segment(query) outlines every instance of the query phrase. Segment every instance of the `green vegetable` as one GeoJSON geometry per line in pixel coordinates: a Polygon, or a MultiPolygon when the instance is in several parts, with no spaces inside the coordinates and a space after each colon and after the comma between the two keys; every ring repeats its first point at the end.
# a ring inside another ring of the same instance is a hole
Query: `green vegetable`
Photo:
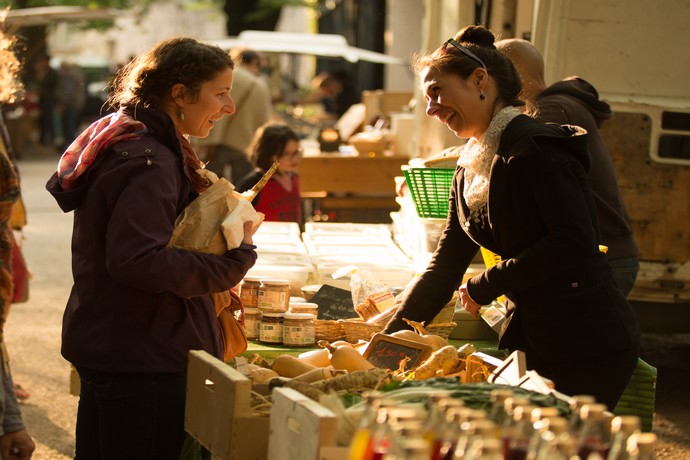
{"type": "MultiPolygon", "coordinates": [[[[429,388],[447,390],[451,397],[462,399],[466,407],[488,410],[491,408],[491,391],[495,389],[509,389],[514,395],[526,397],[534,405],[540,407],[557,407],[563,416],[569,417],[570,409],[567,402],[561,400],[552,395],[546,395],[518,387],[485,382],[466,384],[462,384],[457,376],[448,378],[434,378],[423,380],[410,380],[402,382],[392,382],[379,389],[393,397],[395,392],[410,388],[429,388]]],[[[428,395],[419,394],[419,402],[425,401],[428,395]]],[[[406,402],[413,402],[409,398],[406,402]]]]}

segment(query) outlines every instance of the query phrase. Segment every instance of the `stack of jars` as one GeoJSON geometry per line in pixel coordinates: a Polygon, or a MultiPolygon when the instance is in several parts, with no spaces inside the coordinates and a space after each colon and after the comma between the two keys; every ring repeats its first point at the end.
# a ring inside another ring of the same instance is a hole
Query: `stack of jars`
{"type": "Polygon", "coordinates": [[[302,347],[307,347],[315,345],[315,337],[314,322],[317,305],[308,303],[296,304],[292,307],[290,301],[290,281],[282,279],[268,279],[245,277],[239,287],[240,297],[245,308],[245,327],[248,340],[257,340],[263,344],[302,347]]]}
{"type": "Polygon", "coordinates": [[[555,407],[537,407],[506,389],[496,389],[491,393],[491,410],[479,410],[466,407],[462,400],[454,399],[444,392],[430,393],[425,411],[411,411],[384,399],[385,395],[377,393],[367,395],[366,407],[350,447],[350,460],[582,460],[645,460],[654,458],[655,434],[640,432],[640,419],[635,416],[610,417],[603,405],[595,403],[591,397],[573,397],[571,417],[566,420],[555,407]]]}

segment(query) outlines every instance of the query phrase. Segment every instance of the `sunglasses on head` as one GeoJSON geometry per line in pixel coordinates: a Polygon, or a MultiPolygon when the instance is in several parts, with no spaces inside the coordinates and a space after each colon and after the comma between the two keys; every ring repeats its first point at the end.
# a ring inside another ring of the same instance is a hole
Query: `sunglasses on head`
{"type": "Polygon", "coordinates": [[[456,49],[463,53],[463,54],[479,63],[485,71],[489,72],[488,71],[483,61],[468,49],[452,38],[450,38],[443,44],[445,51],[450,44],[456,49]]]}

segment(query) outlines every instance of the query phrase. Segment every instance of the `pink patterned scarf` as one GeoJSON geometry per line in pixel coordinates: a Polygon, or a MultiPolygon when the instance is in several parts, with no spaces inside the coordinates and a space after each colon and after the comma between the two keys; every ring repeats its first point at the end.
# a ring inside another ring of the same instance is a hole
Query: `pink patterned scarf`
{"type": "Polygon", "coordinates": [[[146,125],[126,114],[122,109],[118,112],[108,115],[91,124],[86,130],[79,135],[63,154],[59,162],[57,171],[60,184],[63,190],[69,190],[73,188],[77,178],[81,176],[94,161],[99,153],[117,142],[141,138],[147,130],[146,125]]]}

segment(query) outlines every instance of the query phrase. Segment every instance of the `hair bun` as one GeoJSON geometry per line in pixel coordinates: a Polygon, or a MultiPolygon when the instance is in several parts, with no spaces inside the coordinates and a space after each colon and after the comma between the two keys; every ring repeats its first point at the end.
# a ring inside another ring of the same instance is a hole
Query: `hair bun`
{"type": "Polygon", "coordinates": [[[467,26],[457,33],[455,39],[459,42],[473,44],[482,47],[495,48],[494,44],[495,38],[494,34],[484,26],[478,25],[476,26],[467,26]]]}

